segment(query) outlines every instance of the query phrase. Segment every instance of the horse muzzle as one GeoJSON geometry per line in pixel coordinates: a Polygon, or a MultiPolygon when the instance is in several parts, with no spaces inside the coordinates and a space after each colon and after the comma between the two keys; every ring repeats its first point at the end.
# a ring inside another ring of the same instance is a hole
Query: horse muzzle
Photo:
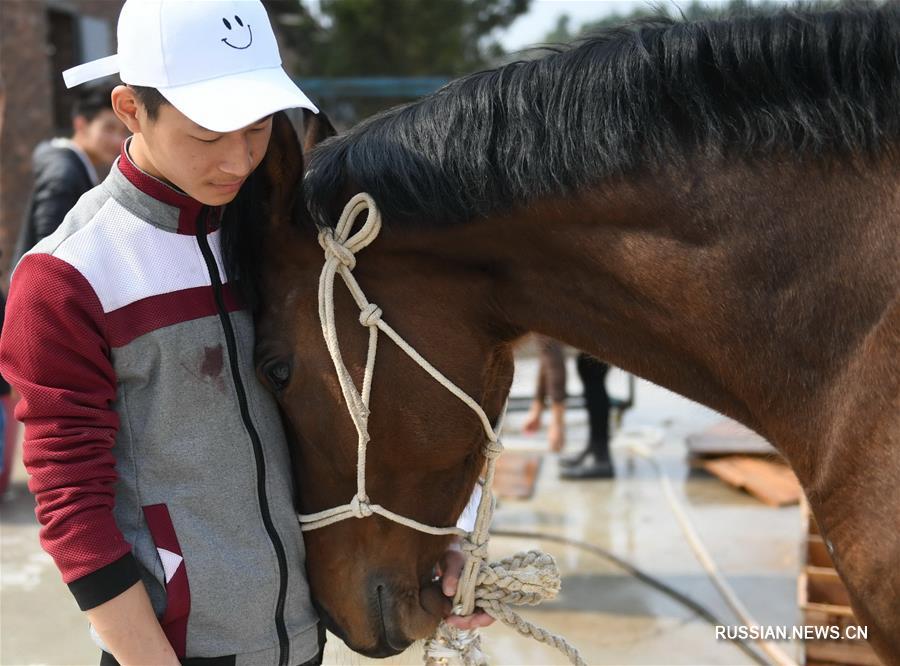
{"type": "Polygon", "coordinates": [[[439,587],[430,584],[427,590],[412,589],[407,585],[401,585],[387,576],[375,573],[366,578],[363,593],[356,603],[351,617],[343,617],[342,612],[331,613],[320,598],[315,604],[323,624],[352,650],[370,658],[387,658],[403,652],[416,640],[423,639],[431,635],[442,617],[449,611],[450,602],[440,594],[439,587]],[[344,622],[336,621],[335,616],[344,618],[344,622]]]}

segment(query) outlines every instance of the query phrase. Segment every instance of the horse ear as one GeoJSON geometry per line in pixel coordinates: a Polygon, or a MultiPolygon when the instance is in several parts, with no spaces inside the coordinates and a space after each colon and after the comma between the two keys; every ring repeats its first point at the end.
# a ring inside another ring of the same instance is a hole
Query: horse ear
{"type": "Polygon", "coordinates": [[[326,139],[337,134],[335,129],[327,116],[324,112],[315,113],[305,108],[302,110],[304,131],[303,148],[305,154],[308,154],[317,144],[326,139]]]}
{"type": "Polygon", "coordinates": [[[273,116],[272,131],[262,169],[265,175],[269,204],[276,220],[284,218],[289,219],[296,197],[300,193],[304,171],[304,163],[303,150],[293,125],[284,111],[278,111],[273,116]]]}

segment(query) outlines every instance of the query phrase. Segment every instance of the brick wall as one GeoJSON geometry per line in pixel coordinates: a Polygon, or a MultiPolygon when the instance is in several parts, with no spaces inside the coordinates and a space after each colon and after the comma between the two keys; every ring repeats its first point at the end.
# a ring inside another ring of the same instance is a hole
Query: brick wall
{"type": "Polygon", "coordinates": [[[0,78],[4,98],[2,126],[0,126],[0,252],[0,267],[5,277],[30,187],[30,153],[40,140],[52,134],[52,114],[50,102],[50,74],[45,39],[46,23],[43,3],[30,0],[1,0],[0,5],[0,24],[4,29],[0,33],[0,78]]]}

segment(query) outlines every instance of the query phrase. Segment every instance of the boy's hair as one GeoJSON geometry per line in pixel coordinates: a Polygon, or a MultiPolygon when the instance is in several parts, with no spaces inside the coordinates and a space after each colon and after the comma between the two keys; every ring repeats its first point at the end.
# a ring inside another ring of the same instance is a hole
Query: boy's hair
{"type": "Polygon", "coordinates": [[[159,108],[165,104],[169,104],[168,100],[154,87],[149,87],[125,84],[134,91],[135,95],[138,100],[144,107],[148,117],[151,121],[155,121],[158,116],[159,108]]]}
{"type": "Polygon", "coordinates": [[[92,122],[101,112],[112,110],[111,101],[111,88],[107,87],[93,87],[87,89],[80,95],[73,102],[71,115],[73,119],[80,116],[85,118],[88,122],[92,122]]]}

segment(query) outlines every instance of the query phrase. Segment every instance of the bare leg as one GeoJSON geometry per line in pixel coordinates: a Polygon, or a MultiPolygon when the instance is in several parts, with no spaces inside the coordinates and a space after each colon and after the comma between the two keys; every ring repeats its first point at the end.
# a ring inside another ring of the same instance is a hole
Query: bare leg
{"type": "Polygon", "coordinates": [[[558,451],[562,448],[564,434],[565,388],[565,363],[562,344],[551,338],[538,335],[536,341],[540,350],[540,363],[535,397],[522,428],[524,433],[534,433],[540,429],[543,411],[547,396],[552,402],[553,417],[548,433],[552,451],[558,451]]]}
{"type": "Polygon", "coordinates": [[[543,401],[535,399],[532,403],[525,421],[523,424],[522,429],[523,433],[530,434],[537,432],[540,428],[544,405],[543,401]]]}
{"type": "Polygon", "coordinates": [[[547,391],[546,364],[546,356],[545,349],[549,339],[544,336],[539,335],[535,335],[535,341],[539,349],[539,364],[537,382],[535,393],[529,412],[522,427],[522,431],[528,434],[532,434],[536,432],[540,429],[542,416],[545,404],[547,391]]]}
{"type": "Polygon", "coordinates": [[[559,452],[564,448],[565,440],[565,425],[564,421],[565,415],[565,402],[560,402],[554,401],[551,405],[551,420],[548,429],[548,440],[550,444],[551,451],[555,452],[559,452]]]}

